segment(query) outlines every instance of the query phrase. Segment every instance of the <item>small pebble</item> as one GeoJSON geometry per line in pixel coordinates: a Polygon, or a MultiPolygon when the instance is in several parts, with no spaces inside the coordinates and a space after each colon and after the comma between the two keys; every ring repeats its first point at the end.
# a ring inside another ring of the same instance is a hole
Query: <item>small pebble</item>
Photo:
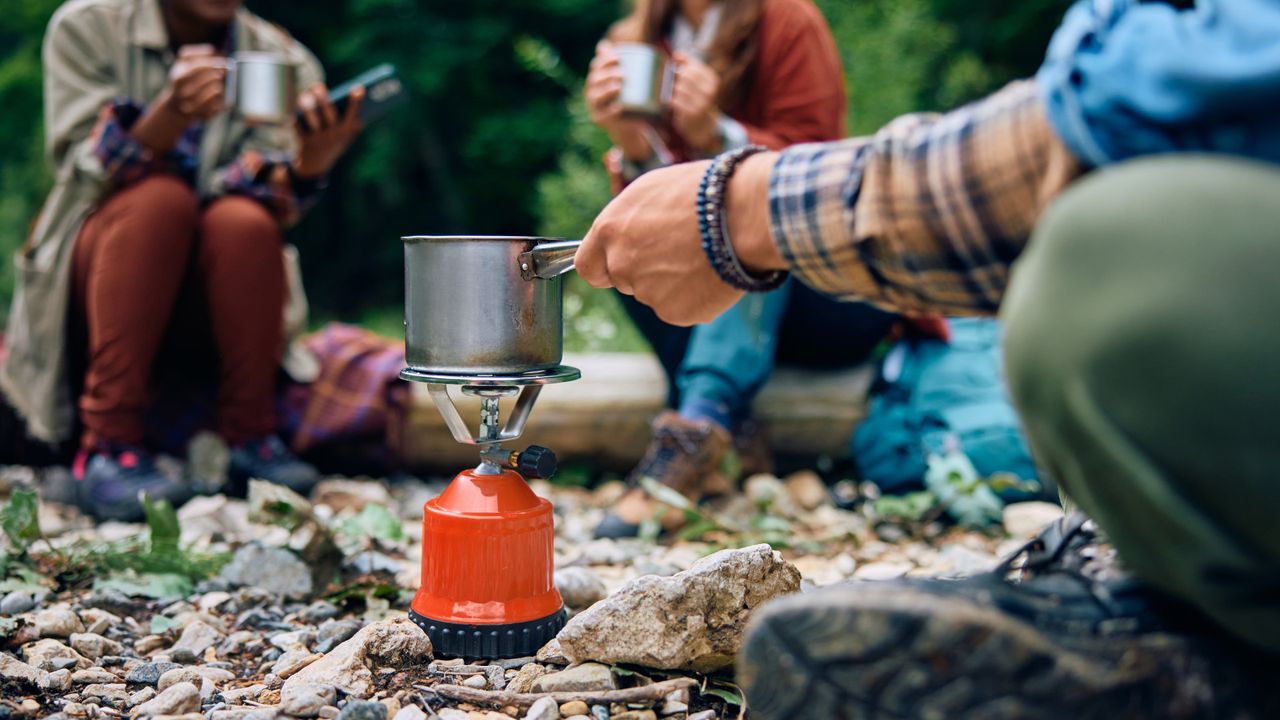
{"type": "Polygon", "coordinates": [[[479,689],[485,689],[488,685],[488,681],[483,675],[473,675],[462,681],[463,686],[479,689]]]}
{"type": "Polygon", "coordinates": [[[34,608],[36,603],[32,593],[24,591],[15,591],[7,594],[0,602],[0,614],[9,615],[14,615],[26,612],[34,608]]]}
{"type": "Polygon", "coordinates": [[[584,702],[580,700],[573,700],[560,705],[559,710],[561,714],[566,716],[579,715],[586,715],[589,711],[588,705],[584,702]]]}
{"type": "Polygon", "coordinates": [[[341,710],[338,716],[338,720],[386,720],[387,714],[386,706],[376,701],[350,700],[341,710]]]}
{"type": "Polygon", "coordinates": [[[157,695],[157,691],[151,687],[144,687],[144,688],[130,695],[126,701],[126,705],[131,708],[144,703],[152,699],[157,695]]]}

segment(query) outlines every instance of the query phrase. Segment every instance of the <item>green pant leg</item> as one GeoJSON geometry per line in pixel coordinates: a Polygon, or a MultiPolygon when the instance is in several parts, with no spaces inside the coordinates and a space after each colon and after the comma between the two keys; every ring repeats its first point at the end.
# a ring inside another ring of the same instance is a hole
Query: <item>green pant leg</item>
{"type": "Polygon", "coordinates": [[[1280,167],[1226,158],[1188,155],[1139,160],[1095,173],[1068,190],[1047,212],[1015,270],[1002,312],[1006,325],[1007,373],[1034,453],[1070,496],[1104,528],[1134,573],[1197,607],[1240,638],[1280,652],[1280,331],[1280,167]]]}

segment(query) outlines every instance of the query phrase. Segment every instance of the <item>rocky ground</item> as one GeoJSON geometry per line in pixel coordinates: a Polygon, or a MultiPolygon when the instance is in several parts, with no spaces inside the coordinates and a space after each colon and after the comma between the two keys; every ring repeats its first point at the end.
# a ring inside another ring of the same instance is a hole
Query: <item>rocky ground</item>
{"type": "Polygon", "coordinates": [[[868,488],[845,482],[831,491],[814,473],[751,478],[743,492],[687,512],[691,521],[679,538],[593,541],[590,530],[623,487],[614,481],[592,490],[535,483],[535,490],[553,501],[557,513],[556,581],[574,617],[558,638],[533,657],[491,662],[434,657],[429,640],[404,615],[419,578],[421,505],[442,486],[418,481],[328,480],[308,500],[264,484],[254,484],[247,500],[202,496],[176,511],[154,506],[146,525],[96,524],[69,507],[35,502],[21,489],[40,480],[31,469],[10,468],[0,473],[5,559],[0,581],[0,717],[21,716],[249,719],[302,718],[385,720],[516,718],[591,720],[705,720],[745,715],[730,665],[750,609],[775,596],[848,580],[875,581],[907,575],[960,575],[986,570],[1061,512],[1053,506],[1032,502],[1005,508],[1004,522],[980,531],[960,529],[927,508],[891,515],[868,488]]]}

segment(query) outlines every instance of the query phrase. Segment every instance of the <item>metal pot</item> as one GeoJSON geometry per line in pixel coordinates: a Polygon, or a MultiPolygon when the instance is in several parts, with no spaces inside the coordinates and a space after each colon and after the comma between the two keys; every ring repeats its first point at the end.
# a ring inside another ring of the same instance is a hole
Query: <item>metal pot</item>
{"type": "Polygon", "coordinates": [[[235,53],[226,63],[227,72],[225,94],[227,104],[235,109],[243,121],[253,124],[286,124],[293,121],[296,109],[297,87],[297,67],[283,56],[277,53],[244,51],[235,53]]]}
{"type": "Polygon", "coordinates": [[[405,253],[405,295],[406,363],[413,372],[452,375],[516,375],[553,369],[560,365],[563,349],[562,282],[559,276],[573,268],[574,256],[581,242],[531,237],[459,236],[409,236],[403,238],[405,253]]]}

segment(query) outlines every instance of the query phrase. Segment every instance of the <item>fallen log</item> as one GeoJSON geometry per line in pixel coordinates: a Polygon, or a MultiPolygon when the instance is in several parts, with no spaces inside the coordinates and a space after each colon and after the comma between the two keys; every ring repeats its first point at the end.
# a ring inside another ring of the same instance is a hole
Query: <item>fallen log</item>
{"type": "Polygon", "coordinates": [[[545,697],[550,697],[558,704],[579,700],[591,704],[629,703],[651,701],[656,702],[673,692],[698,685],[697,681],[691,678],[675,678],[648,685],[609,691],[584,691],[537,693],[517,693],[506,691],[482,690],[459,685],[413,686],[420,690],[433,693],[452,700],[496,707],[514,706],[527,707],[545,697]]]}

